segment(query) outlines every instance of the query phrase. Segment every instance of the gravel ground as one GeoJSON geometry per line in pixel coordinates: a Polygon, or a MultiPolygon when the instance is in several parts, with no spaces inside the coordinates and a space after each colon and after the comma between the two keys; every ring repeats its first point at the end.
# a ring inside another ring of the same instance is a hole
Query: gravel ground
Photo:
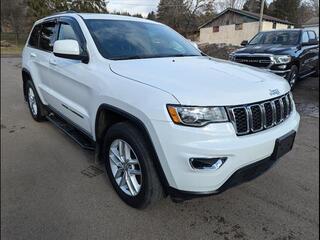
{"type": "Polygon", "coordinates": [[[151,209],[141,211],[130,208],[119,199],[104,175],[102,166],[95,166],[93,154],[82,149],[70,139],[48,122],[40,123],[33,121],[23,100],[20,63],[20,58],[1,58],[1,238],[10,240],[15,239],[136,239],[209,239],[221,240],[241,239],[255,239],[290,240],[294,239],[313,240],[319,238],[319,121],[319,78],[309,78],[298,84],[294,93],[298,108],[302,115],[300,130],[297,135],[296,142],[293,150],[282,158],[276,166],[258,179],[229,190],[220,195],[188,201],[180,204],[173,203],[169,198],[165,199],[151,209]],[[90,178],[88,172],[93,174],[90,178]]]}

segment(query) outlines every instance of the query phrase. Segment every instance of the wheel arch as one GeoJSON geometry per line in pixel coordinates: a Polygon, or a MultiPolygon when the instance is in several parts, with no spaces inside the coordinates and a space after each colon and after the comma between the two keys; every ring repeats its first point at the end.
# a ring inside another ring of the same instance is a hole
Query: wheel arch
{"type": "Polygon", "coordinates": [[[169,186],[168,181],[162,167],[157,153],[151,137],[147,128],[143,121],[131,114],[123,110],[113,106],[106,104],[101,104],[97,111],[95,122],[95,135],[98,152],[98,157],[100,158],[101,150],[101,146],[103,137],[109,128],[115,123],[125,121],[129,122],[139,129],[149,145],[149,147],[153,156],[153,163],[156,169],[158,176],[163,187],[167,195],[169,186]]]}
{"type": "Polygon", "coordinates": [[[29,81],[29,80],[33,82],[33,80],[31,74],[26,68],[22,68],[22,74],[23,88],[23,92],[25,101],[27,101],[26,85],[27,81],[29,81]]]}

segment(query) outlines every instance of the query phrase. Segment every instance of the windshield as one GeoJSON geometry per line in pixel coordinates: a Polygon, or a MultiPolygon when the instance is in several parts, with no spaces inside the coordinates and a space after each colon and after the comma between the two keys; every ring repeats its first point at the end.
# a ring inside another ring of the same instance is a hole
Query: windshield
{"type": "Polygon", "coordinates": [[[196,56],[200,56],[201,54],[196,48],[191,45],[188,41],[173,30],[164,25],[134,21],[112,20],[91,19],[85,21],[98,49],[102,56],[108,59],[115,60],[137,59],[144,58],[171,57],[196,56]]]}
{"type": "Polygon", "coordinates": [[[266,44],[271,44],[290,45],[295,45],[299,43],[300,33],[300,31],[273,31],[269,32],[262,32],[258,34],[250,41],[249,45],[266,44]]]}

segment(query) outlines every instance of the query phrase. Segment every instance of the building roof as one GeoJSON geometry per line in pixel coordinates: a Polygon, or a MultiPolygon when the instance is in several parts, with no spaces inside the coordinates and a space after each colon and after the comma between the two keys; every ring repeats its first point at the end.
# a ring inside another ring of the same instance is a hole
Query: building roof
{"type": "Polygon", "coordinates": [[[319,26],[319,17],[312,17],[312,18],[308,20],[308,21],[303,24],[303,26],[319,26]]]}
{"type": "MultiPolygon", "coordinates": [[[[205,26],[221,16],[227,12],[231,11],[232,12],[248,17],[254,19],[258,21],[260,20],[260,14],[251,12],[248,11],[231,8],[227,8],[216,16],[211,20],[200,26],[199,28],[201,28],[205,26]]],[[[263,15],[263,20],[274,22],[281,23],[289,25],[293,25],[294,24],[286,20],[284,20],[267,15],[263,15]]]]}

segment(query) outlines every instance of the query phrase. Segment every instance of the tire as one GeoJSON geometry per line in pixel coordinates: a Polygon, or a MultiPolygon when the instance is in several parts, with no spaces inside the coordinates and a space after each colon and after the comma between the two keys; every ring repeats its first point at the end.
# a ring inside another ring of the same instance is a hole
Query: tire
{"type": "Polygon", "coordinates": [[[316,66],[315,73],[311,76],[315,77],[319,77],[319,60],[316,66]]]}
{"type": "Polygon", "coordinates": [[[290,72],[288,76],[288,79],[287,79],[289,83],[292,90],[294,89],[295,85],[299,78],[298,67],[295,65],[294,64],[291,68],[290,72]]]}
{"type": "Polygon", "coordinates": [[[31,114],[34,120],[39,122],[47,120],[46,119],[47,111],[46,111],[44,106],[41,101],[38,95],[33,83],[29,80],[26,84],[26,94],[28,106],[31,114]]]}
{"type": "Polygon", "coordinates": [[[105,135],[101,155],[105,161],[106,171],[113,187],[121,199],[127,204],[135,208],[142,209],[154,204],[165,197],[164,192],[153,164],[152,154],[147,141],[138,129],[128,122],[122,122],[114,125],[109,129],[105,135]],[[124,149],[123,154],[119,151],[120,148],[124,149]],[[124,159],[130,159],[127,163],[124,159]]]}

